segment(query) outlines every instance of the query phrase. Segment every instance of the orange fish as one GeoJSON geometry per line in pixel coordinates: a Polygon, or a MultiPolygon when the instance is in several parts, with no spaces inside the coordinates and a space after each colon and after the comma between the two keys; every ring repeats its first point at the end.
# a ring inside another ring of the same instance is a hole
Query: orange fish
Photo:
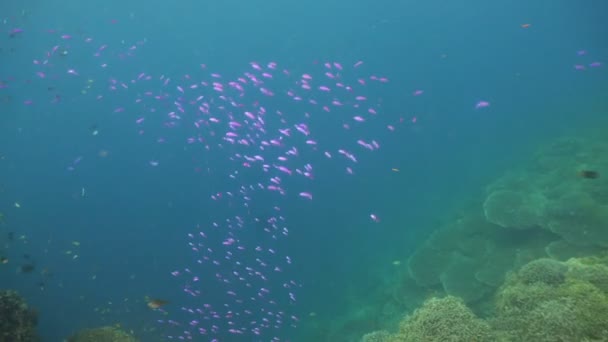
{"type": "Polygon", "coordinates": [[[151,309],[158,309],[163,306],[169,303],[167,301],[160,299],[149,299],[147,303],[147,306],[151,309]]]}

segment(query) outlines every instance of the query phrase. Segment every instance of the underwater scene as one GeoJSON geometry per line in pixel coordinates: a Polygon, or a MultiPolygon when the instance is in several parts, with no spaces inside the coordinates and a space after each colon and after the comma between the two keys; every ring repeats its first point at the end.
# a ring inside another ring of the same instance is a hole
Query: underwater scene
{"type": "Polygon", "coordinates": [[[478,1],[388,1],[198,0],[158,1],[4,0],[0,2],[0,342],[47,341],[92,342],[162,341],[423,342],[608,342],[608,69],[608,2],[601,0],[478,1]]]}

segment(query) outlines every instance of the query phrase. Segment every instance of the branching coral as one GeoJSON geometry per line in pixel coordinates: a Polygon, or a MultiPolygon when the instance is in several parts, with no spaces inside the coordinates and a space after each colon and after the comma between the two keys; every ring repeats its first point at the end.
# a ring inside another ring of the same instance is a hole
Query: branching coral
{"type": "Polygon", "coordinates": [[[391,336],[387,331],[381,330],[380,331],[376,331],[366,334],[362,337],[361,342],[387,342],[391,341],[391,336]]]}
{"type": "Polygon", "coordinates": [[[530,284],[540,282],[549,285],[559,285],[565,281],[565,277],[568,267],[559,261],[547,258],[541,258],[528,263],[521,268],[518,273],[518,276],[521,282],[525,284],[530,284]]]}
{"type": "Polygon", "coordinates": [[[504,332],[503,336],[509,336],[506,341],[527,341],[552,342],[608,340],[608,296],[588,280],[603,279],[603,268],[587,268],[573,259],[566,264],[548,259],[539,259],[526,265],[515,275],[511,275],[503,287],[498,291],[496,299],[496,309],[497,317],[493,322],[494,328],[504,332]]]}
{"type": "Polygon", "coordinates": [[[21,342],[28,342],[36,340],[35,327],[37,320],[35,312],[29,309],[27,305],[21,296],[16,291],[4,290],[0,292],[0,341],[21,342]]]}
{"type": "Polygon", "coordinates": [[[608,266],[600,263],[584,263],[579,259],[571,259],[566,262],[568,269],[567,277],[583,280],[595,286],[606,294],[608,294],[608,266]]]}
{"type": "Polygon", "coordinates": [[[440,342],[491,341],[489,325],[481,319],[477,318],[461,299],[452,296],[448,296],[443,298],[432,298],[426,301],[421,308],[417,309],[411,316],[408,316],[401,322],[399,332],[392,341],[399,342],[418,342],[422,341],[429,342],[440,342]]]}
{"type": "Polygon", "coordinates": [[[102,327],[100,328],[90,329],[84,330],[68,338],[67,342],[137,342],[138,340],[134,337],[126,332],[118,328],[114,327],[102,327]]]}
{"type": "Polygon", "coordinates": [[[577,321],[572,319],[576,314],[575,303],[571,300],[564,299],[560,300],[549,300],[541,303],[533,310],[526,315],[522,316],[521,325],[522,323],[521,341],[549,342],[567,342],[578,341],[583,334],[583,327],[577,321]]]}

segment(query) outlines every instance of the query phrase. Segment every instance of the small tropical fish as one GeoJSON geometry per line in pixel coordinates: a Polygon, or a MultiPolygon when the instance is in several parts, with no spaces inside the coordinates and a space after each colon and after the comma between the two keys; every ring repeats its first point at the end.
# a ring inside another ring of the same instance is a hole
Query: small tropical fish
{"type": "Polygon", "coordinates": [[[10,38],[14,38],[16,36],[21,33],[23,33],[24,30],[20,28],[14,28],[9,31],[9,36],[10,38]]]}
{"type": "Polygon", "coordinates": [[[582,170],[578,172],[578,174],[581,178],[594,179],[599,178],[599,174],[597,171],[589,170],[582,170]]]}
{"type": "Polygon", "coordinates": [[[169,302],[161,299],[147,299],[147,306],[151,309],[158,309],[163,306],[167,304],[169,302]]]}
{"type": "Polygon", "coordinates": [[[91,135],[95,136],[99,134],[99,129],[97,124],[94,124],[89,127],[89,132],[90,130],[91,135]]]}
{"type": "Polygon", "coordinates": [[[491,104],[487,101],[480,101],[476,103],[475,108],[475,109],[479,109],[489,107],[490,105],[491,104]]]}
{"type": "Polygon", "coordinates": [[[35,270],[35,265],[30,263],[28,263],[21,265],[18,269],[18,273],[20,273],[25,274],[30,273],[35,270]]]}

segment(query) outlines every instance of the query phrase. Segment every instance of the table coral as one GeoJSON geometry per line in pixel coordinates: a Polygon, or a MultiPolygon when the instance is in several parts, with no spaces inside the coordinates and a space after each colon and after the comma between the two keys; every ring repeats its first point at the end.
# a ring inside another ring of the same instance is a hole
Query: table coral
{"type": "Polygon", "coordinates": [[[538,193],[527,193],[510,190],[497,190],[488,195],[483,205],[484,213],[488,221],[505,228],[520,229],[528,229],[538,227],[542,224],[543,216],[542,218],[543,207],[546,201],[544,197],[538,193]]]}

